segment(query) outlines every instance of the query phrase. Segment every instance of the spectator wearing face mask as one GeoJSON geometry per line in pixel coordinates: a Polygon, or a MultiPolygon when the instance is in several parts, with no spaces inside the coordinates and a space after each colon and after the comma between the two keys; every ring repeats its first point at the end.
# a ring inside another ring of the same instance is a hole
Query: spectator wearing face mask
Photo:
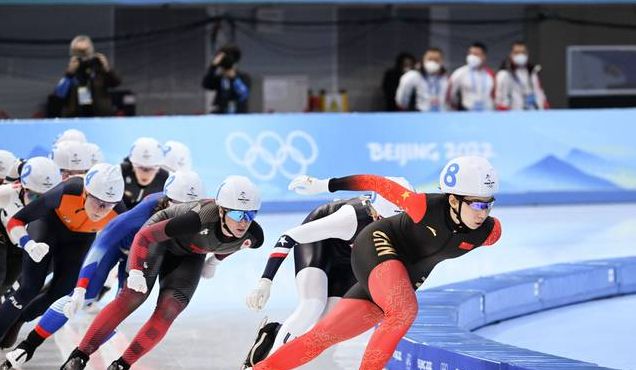
{"type": "Polygon", "coordinates": [[[496,76],[496,97],[495,95],[496,107],[499,110],[539,110],[548,109],[549,105],[541,84],[539,77],[541,66],[528,63],[529,55],[527,46],[524,42],[518,41],[513,44],[510,53],[503,63],[496,76]]]}
{"type": "Polygon", "coordinates": [[[398,107],[403,110],[408,110],[411,97],[415,91],[415,107],[417,111],[433,112],[444,111],[448,109],[446,100],[448,85],[448,77],[445,69],[443,65],[443,52],[437,48],[429,48],[423,56],[421,66],[415,70],[411,70],[402,75],[396,94],[395,101],[398,107]]]}
{"type": "Polygon", "coordinates": [[[386,70],[383,77],[382,86],[385,102],[385,111],[396,111],[400,110],[395,101],[396,93],[402,75],[414,68],[416,60],[414,56],[409,53],[403,52],[396,57],[395,64],[393,67],[386,70]]]}
{"type": "Polygon", "coordinates": [[[486,66],[487,54],[487,48],[483,43],[475,42],[469,47],[466,59],[466,64],[453,72],[450,78],[449,97],[449,101],[455,110],[476,111],[494,110],[494,96],[495,80],[493,71],[486,66]]]}
{"type": "Polygon", "coordinates": [[[114,115],[115,111],[108,89],[120,86],[121,80],[112,69],[106,56],[95,51],[92,40],[87,35],[78,35],[70,43],[70,60],[64,75],[57,85],[53,93],[49,98],[48,117],[80,117],[109,116],[114,115]]]}

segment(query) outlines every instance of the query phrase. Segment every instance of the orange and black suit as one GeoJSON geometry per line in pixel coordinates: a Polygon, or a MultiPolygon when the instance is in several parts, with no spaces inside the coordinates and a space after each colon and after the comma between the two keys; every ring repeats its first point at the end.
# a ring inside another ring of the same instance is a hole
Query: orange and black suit
{"type": "MultiPolygon", "coordinates": [[[[14,229],[28,227],[28,232],[21,237],[19,243],[22,248],[31,239],[37,242],[48,243],[49,251],[40,263],[34,262],[27,253],[23,253],[22,266],[22,275],[20,287],[13,295],[0,306],[0,338],[4,337],[11,328],[12,335],[22,324],[38,317],[57,299],[72,291],[84,258],[97,233],[113,218],[127,209],[122,201],[103,218],[97,221],[91,221],[84,209],[85,196],[83,177],[71,177],[29,204],[14,215],[7,224],[7,231],[11,233],[14,229]],[[48,289],[41,291],[50,268],[54,273],[48,289]]],[[[6,339],[1,343],[7,345],[6,339]]]]}

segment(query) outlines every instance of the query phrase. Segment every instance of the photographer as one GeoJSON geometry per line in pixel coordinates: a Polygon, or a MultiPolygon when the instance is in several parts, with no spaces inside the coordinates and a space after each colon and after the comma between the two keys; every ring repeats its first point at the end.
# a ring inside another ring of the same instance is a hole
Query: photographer
{"type": "Polygon", "coordinates": [[[70,45],[70,60],[64,76],[58,83],[53,93],[49,99],[49,117],[78,117],[109,116],[114,114],[114,110],[108,89],[120,85],[121,81],[111,68],[106,56],[100,53],[96,53],[91,38],[82,34],[74,38],[70,45]]]}
{"type": "Polygon", "coordinates": [[[202,88],[214,91],[215,93],[210,113],[223,114],[248,113],[248,102],[251,84],[249,75],[245,73],[238,71],[237,64],[241,57],[241,53],[237,46],[227,46],[223,47],[217,51],[209,68],[202,81],[202,88]]]}

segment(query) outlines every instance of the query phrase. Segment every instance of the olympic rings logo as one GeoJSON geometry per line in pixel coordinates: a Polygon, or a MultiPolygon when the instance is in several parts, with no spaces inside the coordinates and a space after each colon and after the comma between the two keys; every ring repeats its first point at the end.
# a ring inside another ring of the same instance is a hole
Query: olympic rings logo
{"type": "Polygon", "coordinates": [[[297,130],[291,132],[284,138],[272,131],[261,131],[254,141],[246,132],[232,132],[227,137],[225,143],[227,153],[231,160],[247,169],[252,176],[260,180],[271,180],[279,173],[288,179],[292,179],[300,175],[306,174],[309,165],[315,162],[318,156],[318,147],[314,139],[304,131],[297,130]]]}

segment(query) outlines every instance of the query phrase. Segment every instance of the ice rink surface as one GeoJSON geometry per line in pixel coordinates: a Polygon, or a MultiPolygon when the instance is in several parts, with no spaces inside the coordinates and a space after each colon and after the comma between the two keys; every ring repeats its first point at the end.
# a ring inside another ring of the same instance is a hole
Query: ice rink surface
{"type": "MultiPolygon", "coordinates": [[[[294,309],[296,298],[292,256],[287,259],[275,279],[270,302],[262,312],[250,312],[244,304],[246,295],[257,283],[271,248],[281,233],[301,222],[306,213],[276,214],[262,213],[257,219],[265,231],[266,245],[259,250],[242,251],[225,260],[217,269],[217,275],[211,280],[202,281],[191,303],[177,320],[160,345],[132,367],[139,370],[175,369],[210,370],[238,370],[255,335],[257,327],[264,314],[275,320],[282,320],[294,309]]],[[[473,278],[515,270],[563,262],[636,255],[633,235],[636,230],[636,204],[607,204],[582,206],[496,207],[491,214],[502,221],[503,237],[495,246],[480,248],[458,259],[446,261],[437,266],[422,289],[473,278]]],[[[633,356],[633,334],[636,330],[636,297],[629,296],[557,309],[483,328],[479,333],[489,338],[519,346],[623,369],[636,369],[636,361],[633,356]]],[[[66,355],[76,346],[93,316],[84,312],[46,343],[23,369],[58,369],[66,355]]],[[[118,334],[93,356],[87,369],[103,369],[122,354],[128,343],[153,310],[157,292],[119,328],[118,334]]],[[[369,332],[339,346],[317,363],[306,365],[304,369],[356,369],[369,332]]],[[[20,339],[24,337],[33,324],[24,326],[20,339]]]]}

